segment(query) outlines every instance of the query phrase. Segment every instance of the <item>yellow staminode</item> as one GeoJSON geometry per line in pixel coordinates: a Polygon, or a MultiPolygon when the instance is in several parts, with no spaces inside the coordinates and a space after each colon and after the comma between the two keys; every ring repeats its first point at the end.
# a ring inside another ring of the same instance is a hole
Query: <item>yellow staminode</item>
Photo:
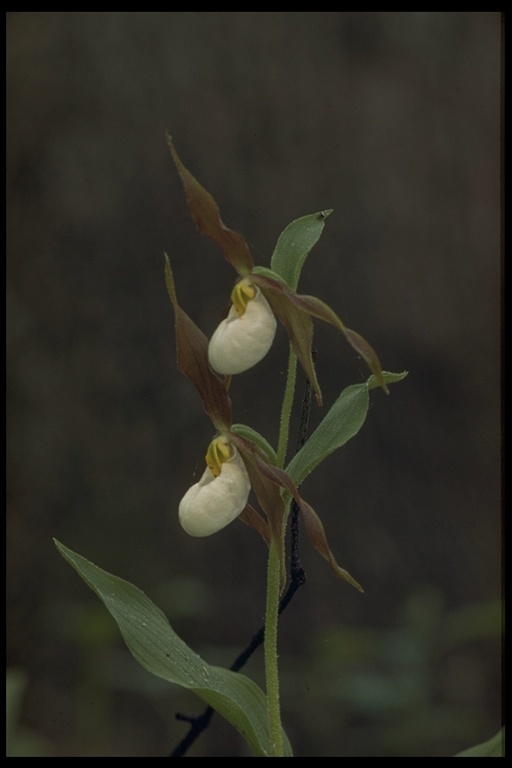
{"type": "Polygon", "coordinates": [[[214,477],[218,477],[220,475],[222,463],[230,459],[233,455],[233,449],[229,441],[225,437],[219,436],[210,443],[205,456],[206,463],[211,472],[214,477]]]}
{"type": "Polygon", "coordinates": [[[244,278],[235,285],[231,294],[231,300],[238,316],[241,317],[244,315],[248,302],[254,298],[256,294],[256,289],[248,278],[244,278]]]}

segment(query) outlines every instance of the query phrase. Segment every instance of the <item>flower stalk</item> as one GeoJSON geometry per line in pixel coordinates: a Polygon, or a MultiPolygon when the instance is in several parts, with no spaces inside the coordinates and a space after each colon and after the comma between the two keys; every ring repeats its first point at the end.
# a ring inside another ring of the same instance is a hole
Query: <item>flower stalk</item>
{"type": "Polygon", "coordinates": [[[279,602],[280,592],[280,560],[278,548],[276,542],[272,540],[269,549],[267,573],[267,591],[265,621],[264,651],[266,684],[267,707],[269,731],[273,757],[280,757],[284,755],[279,686],[278,656],[277,647],[279,602]]]}
{"type": "Polygon", "coordinates": [[[306,228],[298,221],[289,226],[296,232],[299,223],[302,236],[295,238],[287,229],[278,243],[270,268],[255,266],[247,243],[242,236],[224,225],[215,201],[186,168],[177,155],[172,140],[168,137],[171,153],[182,182],[190,212],[199,230],[214,240],[238,276],[231,293],[231,307],[209,341],[178,303],[171,267],[166,256],[166,283],[175,314],[178,367],[193,383],[202,399],[204,409],[218,431],[206,453],[206,468],[201,479],[186,492],[180,504],[179,516],[182,527],[193,536],[206,536],[219,531],[237,518],[257,531],[269,546],[265,611],[264,648],[268,729],[271,756],[283,756],[288,748],[281,724],[277,640],[280,599],[286,586],[285,535],[291,501],[303,521],[305,530],[313,546],[326,561],[335,575],[360,591],[362,587],[345,569],[341,569],[329,547],[323,524],[314,510],[300,495],[297,482],[285,467],[298,363],[303,368],[319,405],[322,399],[313,357],[313,318],[317,318],[335,327],[368,365],[376,382],[388,393],[386,379],[375,351],[361,335],[347,327],[330,307],[314,296],[299,295],[296,290],[301,267],[306,255],[321,233],[326,212],[307,217],[306,228]],[[231,377],[244,372],[261,361],[270,350],[276,333],[277,319],[283,324],[290,338],[287,376],[281,410],[277,452],[256,431],[245,425],[233,424],[231,399],[229,393],[231,377]],[[248,502],[251,491],[256,498],[263,515],[248,502]]]}
{"type": "Polygon", "coordinates": [[[288,363],[287,376],[280,418],[280,424],[277,453],[277,466],[284,468],[288,443],[291,414],[295,389],[297,366],[297,357],[290,343],[288,363]]]}

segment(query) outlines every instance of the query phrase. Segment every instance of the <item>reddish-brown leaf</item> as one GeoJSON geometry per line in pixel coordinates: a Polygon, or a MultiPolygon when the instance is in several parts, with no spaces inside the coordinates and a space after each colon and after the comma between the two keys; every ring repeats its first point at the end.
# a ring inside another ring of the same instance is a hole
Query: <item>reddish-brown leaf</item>
{"type": "Polygon", "coordinates": [[[301,497],[297,487],[285,471],[267,462],[264,468],[260,467],[269,479],[287,490],[297,503],[302,514],[307,534],[313,546],[328,563],[334,574],[364,593],[364,591],[360,584],[351,576],[349,572],[339,566],[329,546],[322,522],[312,507],[301,497]]]}
{"type": "Polygon", "coordinates": [[[362,592],[364,591],[360,584],[351,576],[349,572],[339,566],[328,544],[323,524],[314,510],[301,496],[296,486],[287,473],[283,470],[270,463],[266,456],[257,446],[237,435],[232,434],[231,438],[236,444],[243,457],[251,480],[251,484],[256,493],[260,504],[267,515],[272,533],[280,543],[282,569],[284,563],[283,518],[285,507],[279,488],[284,488],[297,503],[302,514],[306,531],[313,546],[328,563],[334,574],[362,592]]]}
{"type": "Polygon", "coordinates": [[[238,519],[242,521],[242,522],[256,530],[263,538],[267,545],[270,545],[270,530],[267,522],[249,503],[240,515],[238,519]]]}
{"type": "Polygon", "coordinates": [[[304,295],[296,295],[289,298],[294,302],[296,306],[334,326],[344,335],[348,342],[365,361],[376,378],[384,391],[389,395],[389,391],[383,377],[381,365],[378,356],[370,344],[358,333],[346,327],[338,316],[327,304],[316,297],[304,295]]]}
{"type": "Polygon", "coordinates": [[[171,136],[167,133],[167,141],[176,167],[182,181],[189,211],[200,232],[212,238],[221,249],[226,259],[241,276],[249,274],[253,266],[253,260],[247,242],[241,234],[226,227],[221,219],[218,207],[212,195],[201,185],[184,165],[176,152],[171,136]]]}
{"type": "Polygon", "coordinates": [[[277,468],[270,464],[265,454],[253,443],[237,434],[231,433],[231,438],[240,452],[244,460],[254,492],[262,509],[267,516],[272,534],[277,540],[282,537],[285,508],[284,502],[279,489],[281,485],[276,478],[275,472],[277,468]]]}
{"type": "Polygon", "coordinates": [[[365,338],[355,331],[345,328],[347,340],[355,350],[365,361],[376,378],[384,392],[389,395],[389,390],[383,376],[382,369],[379,359],[375,351],[365,338]]]}
{"type": "Polygon", "coordinates": [[[328,563],[331,569],[336,576],[342,579],[363,593],[365,591],[358,582],[351,576],[349,572],[338,565],[334,556],[328,545],[327,539],[323,525],[320,519],[312,507],[302,499],[298,502],[302,515],[307,534],[313,546],[328,563]]]}
{"type": "Polygon", "coordinates": [[[276,280],[259,274],[254,274],[251,279],[261,288],[272,309],[287,329],[293,348],[297,357],[313,387],[318,404],[322,405],[322,396],[315,369],[312,354],[313,324],[309,313],[305,312],[290,299],[290,294],[296,295],[288,286],[276,280]]]}
{"type": "Polygon", "coordinates": [[[277,544],[279,552],[281,571],[281,588],[284,588],[286,580],[286,573],[284,543],[284,519],[286,508],[280,489],[282,484],[277,481],[275,472],[277,468],[270,464],[265,454],[253,443],[231,432],[231,437],[243,458],[251,482],[251,486],[256,495],[260,506],[267,517],[271,536],[277,544]]]}
{"type": "Polygon", "coordinates": [[[297,294],[286,284],[265,276],[257,274],[251,278],[260,286],[273,309],[288,329],[295,351],[309,378],[313,382],[317,400],[321,403],[321,397],[311,357],[312,327],[310,332],[308,325],[301,318],[314,316],[334,326],[344,335],[348,342],[365,361],[385,392],[389,395],[389,391],[383,377],[381,365],[378,356],[370,344],[358,333],[346,327],[339,317],[327,304],[316,297],[297,294]],[[311,369],[314,376],[313,380],[310,375],[311,369]],[[309,336],[309,352],[307,350],[309,336]]]}
{"type": "Polygon", "coordinates": [[[165,273],[167,289],[174,308],[178,369],[190,379],[198,391],[203,401],[204,410],[211,419],[215,427],[220,431],[228,431],[232,423],[232,407],[230,398],[223,381],[213,373],[209,366],[208,359],[208,340],[205,335],[179,305],[176,294],[173,276],[167,254],[165,254],[165,273]]]}

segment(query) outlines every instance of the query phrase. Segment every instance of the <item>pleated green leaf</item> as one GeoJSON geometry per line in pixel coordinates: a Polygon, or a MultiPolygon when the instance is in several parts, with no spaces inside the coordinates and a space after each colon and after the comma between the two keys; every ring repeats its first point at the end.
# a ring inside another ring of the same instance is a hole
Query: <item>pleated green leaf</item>
{"type": "MultiPolygon", "coordinates": [[[[344,389],[327,414],[298,453],[293,458],[287,468],[287,472],[297,486],[301,484],[310,472],[334,451],[342,446],[358,433],[365,421],[369,403],[369,390],[381,384],[373,374],[365,383],[352,385],[344,389]]],[[[398,373],[382,372],[381,377],[387,385],[404,379],[408,372],[398,373]]]]}
{"type": "MultiPolygon", "coordinates": [[[[264,693],[255,683],[242,674],[208,664],[179,638],[160,609],[155,606],[143,592],[130,583],[103,570],[54,539],[57,548],[60,553],[103,602],[117,624],[129,650],[137,661],[150,672],[159,677],[192,691],[233,725],[245,739],[255,756],[270,756],[271,750],[267,720],[266,701],[264,693]]],[[[291,748],[285,736],[287,756],[291,756],[291,748]]]]}
{"type": "Polygon", "coordinates": [[[271,261],[271,268],[284,279],[289,286],[295,290],[297,287],[301,271],[306,258],[309,253],[321,236],[327,216],[332,213],[332,209],[302,217],[290,223],[281,234],[277,242],[271,261]]]}

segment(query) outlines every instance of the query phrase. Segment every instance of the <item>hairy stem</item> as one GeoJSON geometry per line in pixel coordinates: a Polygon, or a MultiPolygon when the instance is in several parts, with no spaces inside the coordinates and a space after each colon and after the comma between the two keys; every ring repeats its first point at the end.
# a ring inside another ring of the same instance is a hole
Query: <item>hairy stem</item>
{"type": "Polygon", "coordinates": [[[273,539],[269,548],[269,554],[267,576],[267,599],[266,603],[264,651],[267,694],[267,708],[270,738],[272,749],[272,756],[284,756],[280,707],[277,640],[280,584],[280,564],[277,544],[273,539]]]}
{"type": "Polygon", "coordinates": [[[290,421],[295,389],[297,366],[297,357],[290,343],[288,365],[288,369],[284,395],[281,411],[279,436],[277,452],[277,465],[282,468],[285,463],[289,434],[290,421]]]}
{"type": "MultiPolygon", "coordinates": [[[[270,543],[267,576],[267,590],[265,624],[264,653],[267,690],[267,707],[270,737],[272,748],[272,756],[284,756],[280,705],[277,643],[280,588],[280,578],[279,543],[273,539],[270,543]]],[[[294,396],[297,371],[297,357],[290,343],[287,377],[281,411],[279,437],[277,452],[277,465],[284,468],[289,436],[291,414],[294,396]]],[[[283,526],[282,536],[285,536],[285,526],[283,526]]]]}
{"type": "MultiPolygon", "coordinates": [[[[269,550],[266,624],[257,631],[247,646],[234,661],[230,667],[231,671],[239,671],[262,643],[266,640],[266,626],[272,626],[273,639],[266,644],[265,655],[266,669],[272,670],[270,686],[267,679],[267,691],[273,693],[267,698],[268,704],[270,734],[275,733],[274,750],[279,743],[282,745],[282,733],[279,700],[279,687],[277,659],[277,629],[278,617],[275,613],[276,603],[278,616],[282,613],[293,598],[296,592],[306,581],[306,575],[300,561],[298,545],[299,528],[298,523],[299,510],[296,504],[292,502],[291,528],[292,540],[291,545],[290,582],[284,595],[279,599],[279,563],[275,546],[269,550]],[[271,657],[267,665],[267,652],[271,657]],[[268,588],[272,583],[272,591],[268,588]]],[[[291,410],[295,385],[296,369],[296,358],[290,347],[288,374],[282,411],[279,444],[282,457],[280,466],[284,465],[287,445],[291,410]]],[[[190,747],[208,726],[214,713],[212,707],[207,707],[201,715],[193,716],[177,714],[175,718],[190,723],[191,727],[189,732],[171,753],[171,757],[184,756],[190,747]]],[[[297,450],[301,448],[307,438],[309,416],[311,405],[311,383],[307,380],[301,409],[297,450]]]]}

